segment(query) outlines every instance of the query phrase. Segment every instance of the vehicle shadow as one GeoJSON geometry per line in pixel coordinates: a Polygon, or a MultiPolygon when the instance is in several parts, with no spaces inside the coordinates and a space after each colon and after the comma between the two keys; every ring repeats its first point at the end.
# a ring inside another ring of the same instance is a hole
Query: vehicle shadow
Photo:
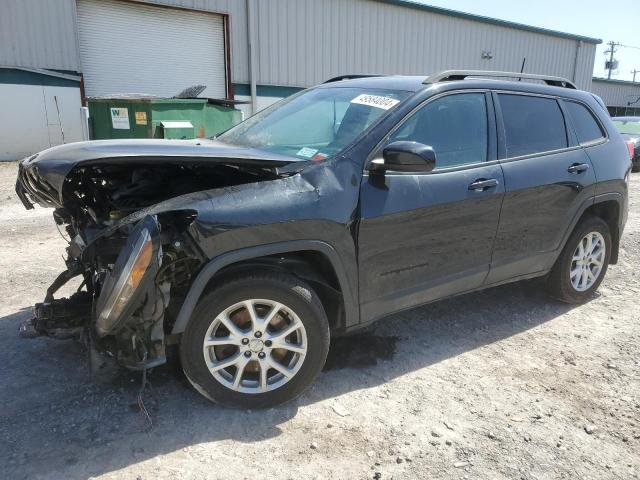
{"type": "Polygon", "coordinates": [[[45,338],[22,340],[17,335],[18,324],[30,314],[27,308],[0,319],[0,462],[4,467],[5,478],[84,478],[118,470],[141,461],[201,443],[229,440],[250,443],[278,436],[281,432],[280,426],[295,416],[299,407],[332,398],[351,391],[374,387],[392,379],[533,328],[570,310],[571,306],[553,301],[529,283],[525,282],[491,289],[432,304],[391,316],[363,334],[334,340],[324,371],[311,389],[300,398],[283,406],[259,412],[228,409],[212,405],[193,390],[174,364],[157,369],[150,376],[151,385],[141,395],[153,425],[141,413],[136,399],[140,386],[140,375],[123,371],[114,383],[100,385],[89,378],[85,348],[73,340],[62,341],[45,338]]]}

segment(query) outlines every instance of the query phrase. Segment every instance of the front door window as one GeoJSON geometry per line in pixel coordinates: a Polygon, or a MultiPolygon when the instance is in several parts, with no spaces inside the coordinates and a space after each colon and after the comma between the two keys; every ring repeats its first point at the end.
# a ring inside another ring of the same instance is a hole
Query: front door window
{"type": "Polygon", "coordinates": [[[434,150],[437,158],[436,169],[452,167],[461,165],[486,162],[488,153],[488,119],[485,93],[474,93],[449,94],[428,103],[414,114],[397,130],[392,135],[389,141],[413,141],[431,146],[434,150]]]}

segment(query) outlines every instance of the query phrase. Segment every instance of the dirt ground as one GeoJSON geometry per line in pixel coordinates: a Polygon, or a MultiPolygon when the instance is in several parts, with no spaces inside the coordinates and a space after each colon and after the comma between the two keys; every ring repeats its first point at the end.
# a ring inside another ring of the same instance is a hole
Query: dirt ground
{"type": "Polygon", "coordinates": [[[48,209],[24,210],[13,190],[16,172],[15,163],[0,164],[0,473],[6,479],[229,479],[234,478],[429,479],[631,479],[640,475],[640,174],[632,174],[630,211],[618,265],[611,267],[598,295],[585,305],[573,307],[550,300],[532,283],[518,283],[433,304],[384,319],[370,334],[339,340],[332,347],[328,367],[309,392],[290,404],[265,411],[230,410],[209,403],[192,390],[174,365],[157,369],[151,374],[151,387],[143,396],[154,426],[148,427],[135,402],[141,378],[125,371],[117,384],[97,385],[89,379],[85,350],[77,342],[40,338],[26,341],[18,337],[18,323],[29,315],[30,306],[44,297],[45,289],[63,267],[61,256],[65,243],[58,234],[48,209]]]}

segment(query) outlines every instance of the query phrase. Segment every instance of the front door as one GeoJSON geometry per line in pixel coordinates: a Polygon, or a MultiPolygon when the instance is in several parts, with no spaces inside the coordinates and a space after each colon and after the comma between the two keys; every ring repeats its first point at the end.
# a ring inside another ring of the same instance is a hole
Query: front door
{"type": "Polygon", "coordinates": [[[382,145],[401,140],[418,142],[432,147],[436,155],[436,168],[430,173],[387,172],[383,174],[365,172],[361,188],[361,217],[358,236],[361,312],[363,322],[369,321],[389,313],[447,296],[481,287],[488,273],[504,190],[502,170],[495,157],[495,126],[491,97],[484,92],[449,93],[428,101],[397,128],[382,145]]]}

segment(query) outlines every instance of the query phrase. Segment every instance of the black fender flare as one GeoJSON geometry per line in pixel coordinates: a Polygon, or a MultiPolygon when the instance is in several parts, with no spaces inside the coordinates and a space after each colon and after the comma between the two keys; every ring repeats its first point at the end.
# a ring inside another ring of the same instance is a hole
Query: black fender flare
{"type": "MultiPolygon", "coordinates": [[[[610,192],[612,193],[599,194],[586,200],[574,216],[562,239],[560,246],[554,259],[554,263],[558,256],[559,256],[578,223],[587,209],[595,205],[608,201],[616,201],[620,209],[620,217],[619,222],[622,222],[623,195],[617,192],[610,192]]],[[[617,250],[619,243],[618,239],[613,239],[614,249],[612,253],[612,258],[617,260],[617,250]]],[[[621,232],[620,225],[618,226],[621,232]]]]}
{"type": "Polygon", "coordinates": [[[331,263],[338,279],[342,293],[345,313],[345,326],[349,327],[359,323],[359,304],[355,295],[350,286],[345,268],[339,256],[333,247],[326,242],[315,240],[294,240],[244,248],[224,253],[210,260],[200,271],[187,293],[172,330],[172,334],[179,334],[183,333],[200,298],[211,278],[223,268],[238,262],[266,256],[299,251],[311,250],[319,252],[325,255],[331,263]]]}

